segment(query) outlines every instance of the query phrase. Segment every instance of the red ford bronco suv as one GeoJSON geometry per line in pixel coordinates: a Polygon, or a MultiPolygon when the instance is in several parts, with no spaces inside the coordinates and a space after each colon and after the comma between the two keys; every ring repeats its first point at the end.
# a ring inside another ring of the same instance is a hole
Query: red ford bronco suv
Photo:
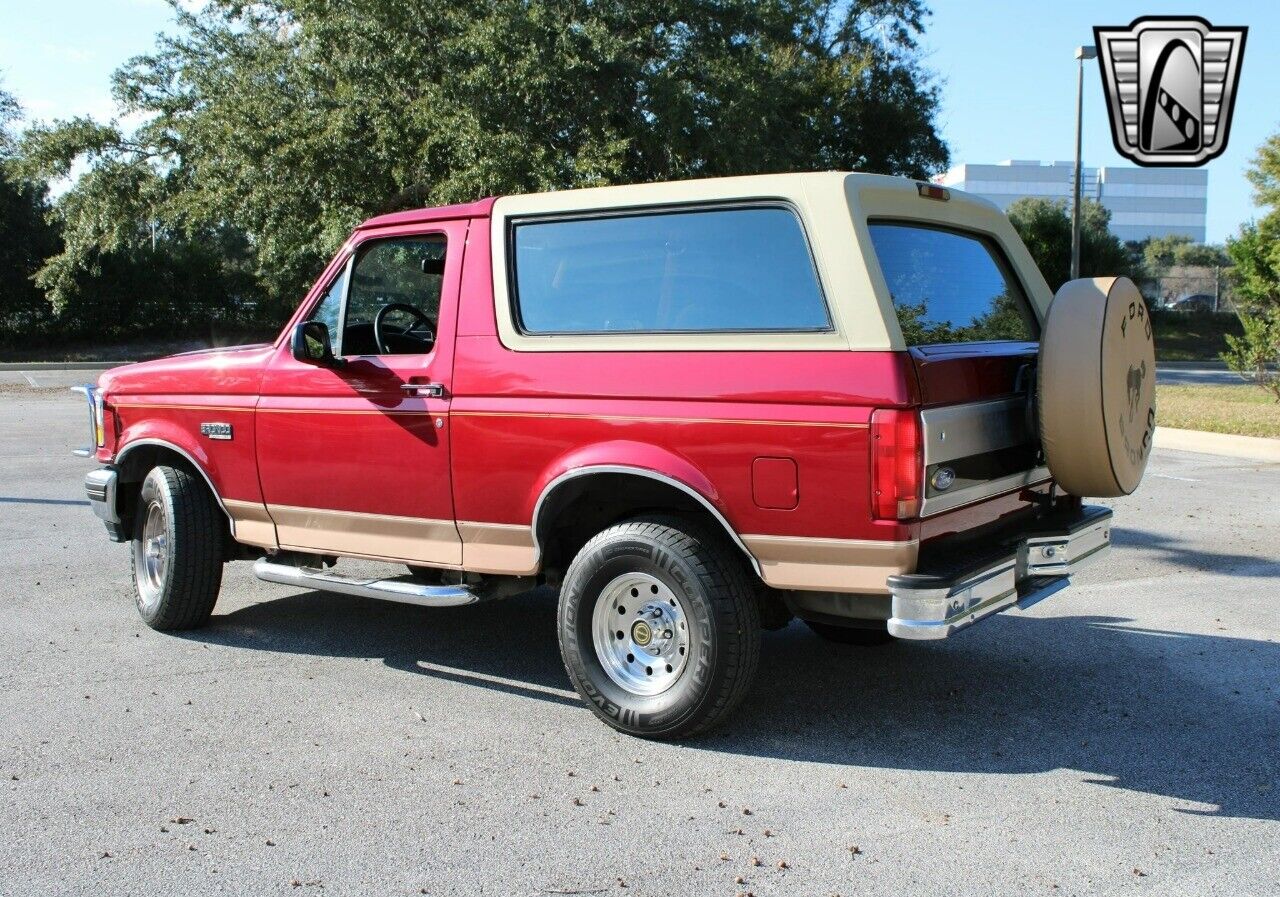
{"type": "Polygon", "coordinates": [[[1109,547],[1111,512],[1080,499],[1131,493],[1143,475],[1154,425],[1154,355],[1145,305],[1127,279],[1073,280],[1054,296],[1006,218],[990,203],[930,184],[867,174],[821,173],[718,179],[513,196],[380,216],[357,227],[274,343],[192,353],[110,370],[87,392],[97,469],[87,476],[86,491],[113,540],[130,543],[137,606],[146,624],[161,631],[199,626],[211,617],[226,560],[253,559],[258,578],[287,585],[436,607],[470,604],[546,585],[559,589],[558,638],[571,683],[599,718],[623,732],[658,738],[687,737],[723,720],[751,687],[762,632],[799,617],[824,639],[852,643],[945,638],[995,612],[1044,599],[1109,547]]]}

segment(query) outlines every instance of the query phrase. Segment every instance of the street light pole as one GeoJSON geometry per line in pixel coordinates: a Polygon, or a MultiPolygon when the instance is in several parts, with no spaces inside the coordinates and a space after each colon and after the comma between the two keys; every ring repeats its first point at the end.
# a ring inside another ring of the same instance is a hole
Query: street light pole
{"type": "Polygon", "coordinates": [[[1076,144],[1072,222],[1070,275],[1073,280],[1079,278],[1080,273],[1082,180],[1082,119],[1083,97],[1083,62],[1087,59],[1095,59],[1097,50],[1095,46],[1080,46],[1075,49],[1075,57],[1078,61],[1077,107],[1076,124],[1076,144]]]}

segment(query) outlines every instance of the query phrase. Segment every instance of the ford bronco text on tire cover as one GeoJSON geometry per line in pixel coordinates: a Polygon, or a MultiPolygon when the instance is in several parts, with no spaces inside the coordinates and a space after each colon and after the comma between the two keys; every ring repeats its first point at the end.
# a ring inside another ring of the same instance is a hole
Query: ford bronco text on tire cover
{"type": "Polygon", "coordinates": [[[204,625],[217,601],[224,561],[251,558],[261,580],[433,607],[465,605],[548,585],[559,590],[559,643],[572,685],[601,720],[626,733],[668,739],[698,734],[724,719],[751,687],[762,632],[799,617],[824,639],[855,644],[948,637],[990,615],[1048,597],[1110,546],[1111,511],[1082,504],[1082,497],[1126,495],[1140,483],[1154,430],[1154,357],[1150,322],[1138,290],[1124,278],[1075,280],[1053,295],[1009,223],[993,204],[930,184],[864,174],[826,173],[734,178],[513,196],[375,217],[355,230],[274,344],[199,352],[117,368],[86,388],[98,469],[87,475],[87,493],[113,540],[129,542],[137,606],[146,624],[163,631],[204,625]]]}

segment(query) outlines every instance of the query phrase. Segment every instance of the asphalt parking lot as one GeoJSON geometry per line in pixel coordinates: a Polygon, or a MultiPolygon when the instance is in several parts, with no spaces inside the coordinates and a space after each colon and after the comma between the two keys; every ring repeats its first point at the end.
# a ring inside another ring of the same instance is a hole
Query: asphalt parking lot
{"type": "Polygon", "coordinates": [[[1115,552],[1065,592],[1027,611],[1005,614],[945,643],[869,649],[825,645],[799,624],[765,636],[761,672],[752,696],[726,729],[703,740],[669,746],[625,738],[597,723],[571,692],[556,650],[553,599],[544,593],[469,608],[426,610],[258,584],[246,563],[230,566],[211,627],[178,637],[148,631],[132,608],[125,547],[109,543],[83,499],[80,483],[89,463],[67,451],[84,441],[84,410],[71,395],[13,386],[0,388],[0,543],[7,566],[0,583],[0,894],[247,894],[970,895],[1027,894],[1276,895],[1280,886],[1280,465],[1159,451],[1137,496],[1116,502],[1115,552]]]}

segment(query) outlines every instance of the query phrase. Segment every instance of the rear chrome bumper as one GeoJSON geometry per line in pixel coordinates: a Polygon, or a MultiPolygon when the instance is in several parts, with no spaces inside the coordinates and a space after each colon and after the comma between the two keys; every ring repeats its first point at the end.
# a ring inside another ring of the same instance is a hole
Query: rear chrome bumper
{"type": "Polygon", "coordinates": [[[118,542],[125,541],[124,529],[119,513],[117,502],[118,473],[115,469],[107,467],[91,471],[86,475],[84,483],[86,495],[95,513],[104,523],[112,540],[118,542]]]}
{"type": "Polygon", "coordinates": [[[919,640],[940,640],[989,616],[1014,606],[1026,608],[1066,588],[1071,574],[1104,555],[1110,547],[1112,511],[1099,507],[1085,507],[1071,517],[1032,527],[1004,546],[996,555],[968,565],[942,564],[942,571],[892,575],[887,581],[893,598],[888,630],[896,638],[919,640]]]}

